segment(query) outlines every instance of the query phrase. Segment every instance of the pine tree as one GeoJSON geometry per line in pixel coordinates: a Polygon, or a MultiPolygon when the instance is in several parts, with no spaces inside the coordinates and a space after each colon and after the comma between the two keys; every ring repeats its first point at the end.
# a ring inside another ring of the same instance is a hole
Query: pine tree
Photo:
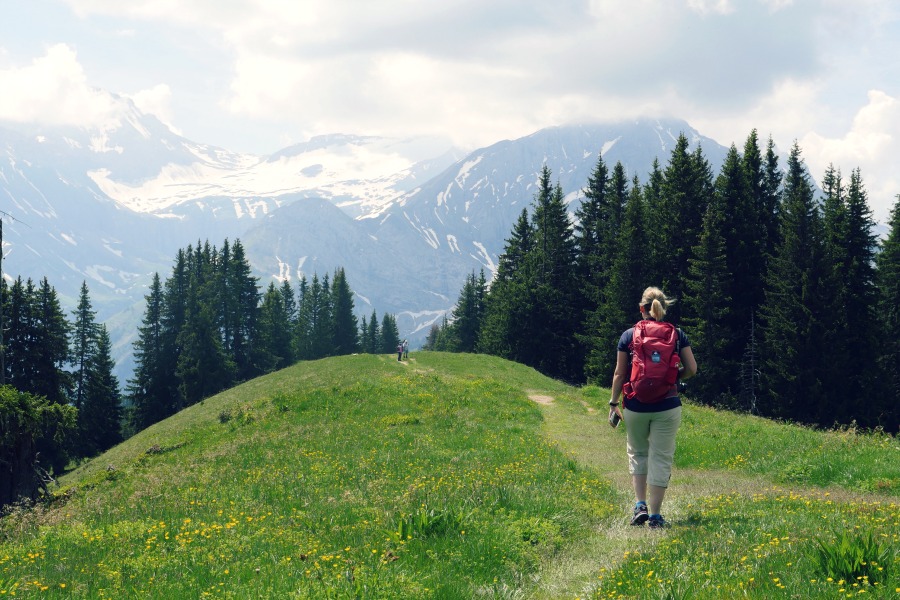
{"type": "Polygon", "coordinates": [[[399,332],[395,317],[390,314],[384,314],[380,329],[380,347],[382,353],[395,353],[396,349],[400,342],[399,332]]]}
{"type": "MultiPolygon", "coordinates": [[[[668,297],[677,299],[682,295],[688,272],[688,261],[691,250],[698,242],[702,226],[702,220],[713,193],[712,175],[709,166],[699,146],[693,153],[688,153],[688,141],[685,135],[680,134],[665,172],[658,209],[650,223],[658,228],[653,230],[658,236],[657,247],[664,249],[663,254],[657,257],[661,260],[661,285],[668,297]]],[[[669,311],[667,319],[677,323],[680,317],[680,306],[676,303],[669,311]]]]}
{"type": "Polygon", "coordinates": [[[532,250],[534,243],[534,230],[528,216],[527,208],[524,208],[515,224],[510,236],[506,241],[504,251],[499,258],[497,275],[494,279],[494,286],[514,279],[525,267],[525,258],[532,250]]]}
{"type": "Polygon", "coordinates": [[[95,320],[95,312],[92,307],[86,282],[83,282],[80,291],[78,304],[74,312],[75,317],[72,334],[72,353],[74,368],[74,392],[73,403],[76,409],[81,409],[83,404],[86,386],[86,380],[90,361],[96,351],[97,327],[95,320]]]}
{"type": "Polygon", "coordinates": [[[262,359],[260,366],[264,372],[268,372],[286,367],[293,362],[293,350],[291,324],[284,303],[284,296],[280,290],[276,288],[274,282],[270,282],[269,286],[264,294],[259,319],[259,341],[258,345],[262,359]]]}
{"type": "Polygon", "coordinates": [[[333,315],[332,319],[333,327],[332,342],[335,354],[339,356],[353,354],[359,350],[358,325],[354,310],[353,293],[348,283],[343,267],[335,270],[332,288],[332,305],[333,315]]]}
{"type": "Polygon", "coordinates": [[[225,319],[232,334],[231,347],[224,347],[230,353],[229,361],[234,363],[237,381],[245,381],[259,375],[261,371],[257,363],[261,357],[258,349],[255,345],[258,335],[259,308],[260,296],[257,278],[252,275],[251,268],[247,260],[240,240],[235,240],[231,247],[229,261],[224,264],[228,293],[230,297],[228,304],[231,309],[225,319]]]}
{"type": "Polygon", "coordinates": [[[760,313],[765,327],[765,348],[761,370],[763,395],[760,399],[761,413],[771,417],[782,417],[801,422],[819,423],[825,415],[821,414],[819,403],[822,396],[822,353],[828,351],[824,348],[820,319],[822,278],[824,270],[822,251],[822,229],[820,209],[814,198],[814,191],[798,146],[795,142],[789,156],[782,194],[779,243],[769,264],[766,286],[766,299],[760,313]]]}
{"type": "MultiPolygon", "coordinates": [[[[228,387],[234,379],[236,367],[231,357],[224,350],[215,321],[213,307],[202,302],[198,295],[194,294],[188,300],[185,325],[178,334],[177,343],[181,350],[175,372],[178,380],[180,408],[192,405],[228,387]]],[[[197,281],[192,281],[192,288],[197,289],[197,281]]]]}
{"type": "Polygon", "coordinates": [[[360,351],[365,354],[372,354],[371,347],[369,343],[368,324],[368,320],[364,317],[360,319],[360,329],[359,333],[360,347],[360,351]]]}
{"type": "Polygon", "coordinates": [[[67,390],[69,386],[69,377],[63,368],[69,357],[69,346],[68,333],[70,328],[60,304],[56,291],[45,276],[35,294],[34,351],[28,354],[36,358],[31,366],[32,382],[29,392],[46,398],[54,403],[62,404],[67,402],[67,390]]]}
{"type": "Polygon", "coordinates": [[[20,276],[4,296],[4,327],[5,375],[6,383],[26,393],[46,396],[56,403],[67,403],[66,388],[59,385],[68,381],[67,374],[60,368],[68,353],[66,333],[69,327],[57,304],[53,305],[55,291],[48,299],[37,289],[31,279],[24,282],[20,276]],[[49,322],[42,318],[49,310],[49,322]]]}
{"type": "Polygon", "coordinates": [[[283,280],[279,289],[282,296],[282,301],[286,318],[289,324],[290,346],[289,360],[288,364],[292,364],[297,361],[299,357],[296,343],[298,322],[298,313],[297,298],[289,279],[283,280]]]}
{"type": "Polygon", "coordinates": [[[611,381],[616,359],[615,347],[622,332],[636,320],[636,308],[643,290],[646,286],[646,258],[649,247],[645,226],[646,216],[644,194],[637,177],[634,177],[616,240],[612,245],[616,249],[609,272],[609,281],[597,307],[586,320],[583,334],[578,337],[587,349],[584,373],[587,380],[602,385],[608,385],[611,381]]]}
{"type": "Polygon", "coordinates": [[[295,337],[295,352],[298,360],[312,360],[311,328],[312,310],[311,291],[309,282],[304,274],[300,280],[298,289],[297,310],[297,314],[294,333],[295,337]]]}
{"type": "Polygon", "coordinates": [[[699,364],[703,364],[703,369],[691,383],[693,397],[711,405],[732,407],[738,378],[727,351],[732,333],[729,327],[730,310],[734,303],[727,290],[732,280],[727,265],[727,244],[723,236],[725,219],[722,213],[727,204],[726,195],[719,195],[707,209],[699,242],[693,250],[689,265],[689,277],[686,283],[684,302],[685,325],[690,328],[692,348],[699,364]]]}
{"type": "Polygon", "coordinates": [[[611,237],[614,230],[609,225],[609,203],[606,196],[609,179],[608,171],[601,154],[595,167],[588,179],[587,185],[583,190],[584,199],[575,213],[577,223],[574,228],[577,253],[577,266],[582,305],[579,309],[587,315],[596,309],[599,295],[606,283],[605,278],[609,268],[605,260],[612,248],[611,237]]]}
{"type": "MultiPolygon", "coordinates": [[[[161,342],[162,346],[161,361],[157,371],[164,377],[164,383],[153,387],[169,398],[168,405],[165,409],[166,413],[162,418],[179,410],[185,406],[179,390],[179,382],[176,374],[183,348],[178,337],[187,324],[187,307],[191,293],[191,280],[190,266],[193,262],[193,251],[190,246],[177,251],[171,275],[164,282],[161,322],[162,320],[161,342]]],[[[158,414],[154,409],[148,414],[158,414]]]]}
{"type": "Polygon", "coordinates": [[[644,214],[644,230],[648,232],[654,232],[655,243],[648,244],[643,255],[645,286],[656,285],[664,281],[667,275],[666,270],[669,262],[668,248],[659,243],[664,222],[666,209],[663,194],[665,179],[658,160],[654,159],[647,183],[643,188],[644,214]]]}
{"type": "Polygon", "coordinates": [[[498,269],[485,300],[485,313],[477,347],[477,351],[533,365],[531,354],[536,331],[532,315],[533,296],[531,292],[533,267],[528,258],[534,248],[534,229],[529,219],[527,209],[523,209],[499,258],[498,269]]]}
{"type": "MultiPolygon", "coordinates": [[[[583,372],[580,353],[576,346],[575,331],[581,326],[581,315],[577,314],[575,246],[574,234],[564,201],[564,195],[559,184],[553,187],[550,183],[550,170],[545,166],[540,177],[534,212],[534,246],[527,259],[533,266],[533,284],[531,291],[534,297],[533,312],[528,315],[536,335],[528,340],[532,356],[524,363],[534,367],[546,374],[570,380],[580,379],[583,372]]],[[[525,345],[525,339],[520,337],[520,347],[525,345]]]]}
{"type": "Polygon", "coordinates": [[[176,393],[174,373],[166,371],[169,363],[166,353],[171,346],[167,344],[164,322],[165,307],[162,287],[158,273],[154,273],[149,292],[145,297],[146,303],[145,315],[138,329],[138,338],[134,343],[135,370],[132,379],[128,381],[127,392],[131,402],[130,427],[135,433],[171,415],[175,409],[173,399],[176,393]]]}
{"type": "Polygon", "coordinates": [[[369,322],[367,333],[367,352],[374,354],[381,353],[381,330],[375,309],[373,310],[369,322]]]}
{"type": "Polygon", "coordinates": [[[878,372],[878,376],[868,387],[867,401],[882,399],[875,408],[877,423],[890,432],[896,434],[900,425],[900,405],[896,400],[900,395],[900,371],[897,367],[900,362],[900,279],[900,195],[898,195],[891,212],[888,236],[882,241],[881,250],[876,259],[878,292],[877,317],[877,326],[881,329],[880,342],[876,348],[878,372]]]}
{"type": "MultiPolygon", "coordinates": [[[[777,164],[778,159],[771,147],[767,149],[766,167],[759,149],[757,132],[754,128],[746,141],[741,159],[747,183],[748,205],[747,212],[748,224],[736,224],[736,229],[745,233],[753,242],[745,245],[746,273],[742,276],[734,274],[735,281],[746,280],[745,288],[741,292],[741,296],[747,296],[746,304],[754,308],[754,313],[764,301],[764,286],[768,258],[771,254],[770,241],[777,229],[780,175],[777,164]],[[774,181],[768,182],[767,168],[774,168],[774,181]],[[774,165],[768,166],[769,160],[774,161],[774,165]]],[[[740,323],[745,329],[747,323],[740,323]]]]}
{"type": "Polygon", "coordinates": [[[304,350],[304,359],[309,360],[319,359],[333,355],[334,350],[333,341],[333,331],[329,282],[327,274],[321,282],[315,273],[311,283],[303,292],[301,296],[299,312],[299,320],[303,327],[299,335],[301,346],[304,350]]]}
{"type": "MultiPolygon", "coordinates": [[[[750,324],[757,309],[763,298],[762,240],[758,226],[757,211],[752,194],[751,177],[744,161],[732,144],[716,181],[713,203],[718,206],[706,215],[703,234],[717,238],[702,243],[694,249],[703,251],[706,256],[694,256],[701,263],[689,269],[689,275],[696,279],[695,267],[707,271],[702,277],[710,277],[709,269],[716,269],[717,289],[697,289],[701,293],[716,292],[720,297],[703,298],[702,302],[716,303],[720,309],[718,313],[709,313],[710,318],[715,316],[715,323],[708,323],[710,330],[723,337],[719,341],[709,337],[703,343],[712,342],[703,348],[698,337],[698,348],[705,349],[703,379],[697,381],[697,387],[706,386],[704,391],[711,395],[710,400],[723,405],[729,405],[726,394],[736,394],[742,356],[748,342],[750,324]],[[709,253],[717,251],[710,244],[723,243],[722,252],[723,265],[710,263],[719,259],[709,253]],[[710,217],[716,221],[717,232],[708,231],[710,217]],[[715,369],[708,369],[706,359],[716,361],[715,369]],[[727,307],[727,320],[722,319],[722,310],[727,307]]],[[[685,303],[683,314],[703,329],[701,313],[690,313],[691,304],[685,303]]]]}
{"type": "Polygon", "coordinates": [[[775,250],[780,244],[780,215],[782,199],[782,181],[784,176],[778,164],[779,160],[775,148],[773,140],[770,135],[767,144],[764,169],[764,181],[761,198],[761,205],[763,209],[760,214],[762,228],[766,231],[765,238],[765,256],[770,257],[775,254],[775,250]]]}
{"type": "Polygon", "coordinates": [[[86,456],[95,455],[108,449],[122,441],[122,406],[118,380],[114,373],[115,364],[111,355],[111,344],[107,328],[102,324],[96,327],[96,337],[93,355],[89,358],[82,406],[78,414],[81,446],[80,453],[86,456]]]}
{"type": "Polygon", "coordinates": [[[475,352],[484,314],[484,299],[486,292],[486,286],[483,269],[478,277],[474,271],[467,277],[456,305],[452,312],[453,318],[452,327],[456,341],[453,347],[448,349],[458,352],[475,352]]]}
{"type": "Polygon", "coordinates": [[[825,177],[824,228],[824,248],[828,269],[824,277],[823,302],[827,314],[823,316],[826,332],[825,342],[830,351],[822,357],[825,391],[825,414],[840,423],[847,424],[854,420],[865,427],[877,424],[877,410],[869,399],[870,394],[863,391],[876,376],[872,358],[858,349],[875,347],[878,341],[870,324],[874,321],[877,297],[875,279],[876,238],[873,232],[874,223],[859,169],[854,170],[846,193],[841,183],[840,173],[830,168],[825,177]]]}

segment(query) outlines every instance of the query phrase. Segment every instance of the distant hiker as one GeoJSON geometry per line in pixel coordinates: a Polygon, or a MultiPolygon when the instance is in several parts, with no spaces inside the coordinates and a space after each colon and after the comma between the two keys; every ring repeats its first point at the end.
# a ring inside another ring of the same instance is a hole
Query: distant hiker
{"type": "Polygon", "coordinates": [[[408,359],[409,344],[408,340],[404,339],[402,343],[403,358],[408,359]]]}
{"type": "Polygon", "coordinates": [[[681,421],[682,405],[678,395],[678,379],[684,380],[693,376],[698,368],[687,337],[683,331],[664,321],[667,308],[674,303],[657,287],[648,287],[644,292],[639,305],[642,320],[622,334],[617,346],[617,359],[612,384],[609,419],[612,424],[615,416],[623,418],[626,427],[629,467],[636,499],[631,524],[638,526],[647,522],[650,528],[663,528],[668,526],[660,511],[671,474],[677,434],[681,421]],[[623,393],[624,415],[619,408],[619,398],[623,393]]]}
{"type": "Polygon", "coordinates": [[[403,353],[403,344],[399,343],[397,347],[398,358],[396,360],[401,361],[403,353]]]}

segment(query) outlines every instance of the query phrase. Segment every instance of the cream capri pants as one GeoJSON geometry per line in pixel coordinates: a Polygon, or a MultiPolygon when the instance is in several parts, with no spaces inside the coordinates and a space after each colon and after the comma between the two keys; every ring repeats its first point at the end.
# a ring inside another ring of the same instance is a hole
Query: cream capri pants
{"type": "Polygon", "coordinates": [[[681,422],[682,406],[660,412],[636,412],[625,409],[623,413],[627,436],[627,452],[629,460],[629,472],[633,475],[646,475],[650,485],[666,488],[670,480],[676,445],[676,435],[681,422]]]}

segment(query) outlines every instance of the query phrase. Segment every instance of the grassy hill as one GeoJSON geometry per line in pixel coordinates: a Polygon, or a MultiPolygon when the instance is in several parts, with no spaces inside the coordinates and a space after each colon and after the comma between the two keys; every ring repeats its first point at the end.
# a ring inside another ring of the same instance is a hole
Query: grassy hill
{"type": "Polygon", "coordinates": [[[613,430],[605,423],[608,390],[569,387],[522,366],[491,357],[416,352],[402,364],[389,356],[353,356],[300,364],[217,395],[154,426],[64,477],[52,506],[14,513],[0,520],[0,597],[71,598],[816,598],[900,596],[900,449],[897,438],[851,431],[821,432],[688,405],[679,439],[676,467],[664,512],[675,527],[663,532],[628,527],[631,499],[623,428],[613,430]]]}

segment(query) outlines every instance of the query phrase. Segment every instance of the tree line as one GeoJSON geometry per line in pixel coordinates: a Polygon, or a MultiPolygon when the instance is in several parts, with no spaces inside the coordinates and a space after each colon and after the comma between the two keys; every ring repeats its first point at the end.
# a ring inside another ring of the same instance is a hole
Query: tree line
{"type": "Polygon", "coordinates": [[[220,249],[206,241],[178,250],[169,276],[164,281],[154,273],[134,348],[135,370],[122,392],[115,376],[109,335],[105,326],[97,323],[87,287],[84,283],[72,321],[66,318],[55,290],[45,278],[38,284],[18,278],[11,286],[1,283],[4,322],[0,398],[0,473],[0,507],[20,497],[33,498],[49,478],[62,472],[70,461],[94,456],[136,432],[230,386],[301,361],[355,353],[392,353],[400,342],[396,318],[390,314],[355,317],[353,293],[341,267],[331,275],[302,277],[296,290],[288,280],[260,289],[258,278],[253,276],[240,240],[225,240],[220,249]]]}
{"type": "Polygon", "coordinates": [[[44,277],[39,284],[19,277],[9,286],[4,279],[0,284],[3,320],[3,343],[0,396],[0,468],[3,476],[0,485],[0,507],[22,496],[30,498],[51,475],[60,473],[69,461],[97,454],[121,441],[122,398],[112,359],[110,338],[105,325],[97,323],[86,283],[82,283],[78,303],[70,322],[63,311],[56,291],[44,277]]]}
{"type": "Polygon", "coordinates": [[[146,301],[146,310],[134,345],[136,365],[133,378],[127,384],[127,395],[131,402],[129,422],[133,430],[140,430],[200,400],[236,384],[300,361],[362,352],[392,352],[399,340],[395,317],[386,313],[379,325],[375,311],[360,324],[354,310],[353,294],[343,268],[336,269],[333,275],[302,277],[296,290],[287,279],[278,286],[273,282],[262,292],[246,258],[241,242],[225,240],[220,249],[207,243],[179,250],[170,276],[163,283],[158,274],[154,275],[146,301]]]}
{"type": "Polygon", "coordinates": [[[638,319],[637,305],[644,287],[655,284],[676,300],[666,317],[686,330],[701,369],[688,390],[691,398],[705,404],[825,427],[844,424],[897,432],[900,415],[900,313],[900,195],[892,212],[888,237],[879,243],[860,170],[852,170],[848,181],[834,165],[827,168],[819,195],[795,142],[782,170],[771,137],[763,150],[754,129],[740,151],[732,145],[717,176],[699,147],[690,152],[687,137],[680,135],[665,168],[654,162],[646,183],[628,175],[621,162],[609,169],[600,155],[572,219],[567,211],[564,192],[545,165],[532,206],[522,211],[507,240],[493,281],[488,285],[483,272],[467,277],[451,315],[431,330],[425,348],[493,354],[520,362],[565,381],[609,386],[615,363],[615,347],[620,334],[638,319]]]}

